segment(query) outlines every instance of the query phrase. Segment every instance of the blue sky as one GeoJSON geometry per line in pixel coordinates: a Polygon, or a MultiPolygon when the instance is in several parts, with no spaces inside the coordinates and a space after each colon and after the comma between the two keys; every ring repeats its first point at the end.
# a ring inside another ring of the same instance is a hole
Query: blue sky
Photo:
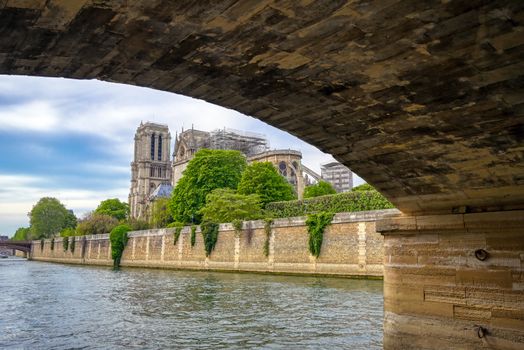
{"type": "MultiPolygon", "coordinates": [[[[96,207],[101,200],[116,197],[126,201],[129,189],[130,173],[129,164],[132,160],[134,133],[141,121],[150,121],[169,125],[172,136],[183,127],[187,129],[193,124],[196,129],[209,131],[218,128],[226,127],[263,133],[268,137],[271,148],[290,148],[302,151],[304,164],[315,170],[320,171],[320,164],[334,160],[331,156],[289,134],[243,114],[202,101],[183,96],[150,89],[91,80],[87,81],[17,76],[0,76],[0,234],[12,235],[17,227],[29,225],[27,214],[39,198],[46,196],[56,197],[79,217],[96,207]]],[[[364,182],[354,174],[354,184],[364,182]]]]}

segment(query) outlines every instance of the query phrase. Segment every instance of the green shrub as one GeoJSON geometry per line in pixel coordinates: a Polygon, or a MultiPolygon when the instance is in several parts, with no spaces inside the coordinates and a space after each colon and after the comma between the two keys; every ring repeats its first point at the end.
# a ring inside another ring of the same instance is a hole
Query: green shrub
{"type": "Polygon", "coordinates": [[[234,219],[232,222],[232,225],[236,233],[239,234],[241,233],[243,225],[243,220],[238,219],[234,219]]]}
{"type": "Polygon", "coordinates": [[[367,183],[363,183],[365,184],[362,184],[353,188],[352,191],[355,192],[372,191],[376,191],[376,189],[372,186],[367,183]]]}
{"type": "Polygon", "coordinates": [[[200,226],[204,242],[206,254],[206,257],[210,255],[214,248],[216,244],[218,237],[219,228],[219,224],[212,222],[203,222],[200,226]]]}
{"type": "Polygon", "coordinates": [[[63,247],[63,251],[66,252],[68,250],[69,246],[69,236],[65,237],[63,237],[63,242],[62,240],[63,247]]]}
{"type": "Polygon", "coordinates": [[[127,224],[121,224],[112,229],[110,233],[111,248],[113,263],[114,261],[114,268],[117,269],[120,265],[121,258],[124,250],[127,243],[128,239],[127,233],[133,229],[127,224]]]}
{"type": "Polygon", "coordinates": [[[263,252],[266,257],[270,256],[269,255],[270,238],[271,234],[271,226],[273,222],[273,219],[271,218],[266,218],[265,220],[264,229],[266,237],[263,248],[263,252]]]}
{"type": "Polygon", "coordinates": [[[323,236],[325,228],[330,224],[333,218],[334,214],[327,212],[322,212],[315,214],[309,214],[307,219],[306,224],[308,228],[309,238],[308,244],[310,253],[314,256],[318,258],[320,254],[322,244],[323,240],[323,236]]]}
{"type": "Polygon", "coordinates": [[[228,222],[232,222],[236,220],[248,220],[257,219],[262,216],[262,211],[260,201],[258,195],[245,195],[237,194],[235,191],[228,188],[220,188],[214,190],[206,196],[206,204],[200,211],[204,221],[224,223],[228,222]]]}
{"type": "Polygon", "coordinates": [[[269,203],[266,207],[266,215],[276,218],[302,216],[326,211],[334,213],[345,212],[350,212],[385,209],[394,207],[386,198],[376,191],[366,191],[364,192],[348,192],[324,196],[301,200],[269,203]]]}
{"type": "Polygon", "coordinates": [[[40,245],[41,251],[43,251],[45,242],[44,239],[41,239],[40,241],[40,245]]]}
{"type": "Polygon", "coordinates": [[[74,254],[75,248],[75,243],[76,241],[74,235],[72,238],[71,236],[71,241],[69,245],[70,250],[72,254],[74,254]]]}
{"type": "Polygon", "coordinates": [[[192,225],[191,228],[191,239],[190,237],[191,247],[193,247],[195,245],[196,241],[196,231],[197,227],[194,225],[192,225]]]}
{"type": "Polygon", "coordinates": [[[51,240],[50,250],[52,251],[54,250],[55,240],[53,237],[51,240]]]}

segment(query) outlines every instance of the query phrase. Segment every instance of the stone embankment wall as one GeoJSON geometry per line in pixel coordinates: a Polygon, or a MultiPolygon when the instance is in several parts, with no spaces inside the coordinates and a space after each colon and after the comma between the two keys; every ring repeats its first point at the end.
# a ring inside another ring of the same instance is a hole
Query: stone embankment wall
{"type": "MultiPolygon", "coordinates": [[[[215,249],[209,257],[205,256],[204,242],[199,228],[197,228],[195,246],[190,246],[191,228],[185,227],[174,245],[174,229],[158,229],[130,232],[129,239],[122,258],[121,265],[125,266],[209,270],[331,275],[381,277],[383,273],[383,237],[375,231],[375,220],[397,214],[397,209],[352,213],[342,213],[335,215],[331,225],[326,228],[320,257],[316,258],[310,255],[308,247],[308,233],[304,217],[275,220],[271,226],[268,257],[264,253],[264,246],[266,239],[264,221],[245,222],[241,232],[236,232],[231,224],[221,224],[215,249]]],[[[95,265],[112,265],[110,243],[107,234],[82,237],[76,237],[75,251],[64,251],[61,237],[56,239],[51,251],[51,240],[46,240],[42,248],[40,241],[33,241],[32,256],[34,260],[95,265]]]]}

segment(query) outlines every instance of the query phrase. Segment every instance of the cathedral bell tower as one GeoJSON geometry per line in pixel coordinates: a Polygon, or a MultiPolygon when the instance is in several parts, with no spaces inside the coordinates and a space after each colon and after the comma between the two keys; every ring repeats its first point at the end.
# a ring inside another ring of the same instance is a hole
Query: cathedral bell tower
{"type": "Polygon", "coordinates": [[[148,219],[148,207],[151,193],[158,187],[163,184],[170,184],[171,178],[170,146],[171,138],[167,124],[165,125],[148,122],[144,124],[141,123],[136,132],[134,139],[134,159],[131,165],[132,174],[129,198],[130,214],[131,218],[146,220],[148,219]]]}

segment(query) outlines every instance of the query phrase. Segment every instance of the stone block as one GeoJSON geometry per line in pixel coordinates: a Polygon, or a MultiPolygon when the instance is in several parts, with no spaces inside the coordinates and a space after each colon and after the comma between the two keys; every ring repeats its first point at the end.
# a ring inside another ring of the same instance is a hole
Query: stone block
{"type": "Polygon", "coordinates": [[[487,287],[503,288],[507,289],[511,289],[512,285],[512,277],[510,269],[492,270],[480,270],[458,269],[456,273],[456,281],[458,285],[470,286],[487,287]]]}
{"type": "Polygon", "coordinates": [[[489,308],[469,307],[465,306],[455,305],[453,308],[453,317],[458,319],[469,320],[479,322],[484,322],[486,323],[490,321],[491,315],[491,311],[489,308]]]}

